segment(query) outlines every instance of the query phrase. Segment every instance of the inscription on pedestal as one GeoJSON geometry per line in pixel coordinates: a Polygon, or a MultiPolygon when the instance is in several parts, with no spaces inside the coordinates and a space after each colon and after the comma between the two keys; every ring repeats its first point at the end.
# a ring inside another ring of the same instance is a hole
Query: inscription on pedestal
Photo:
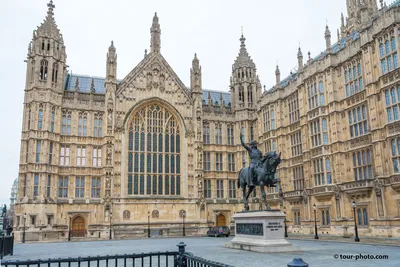
{"type": "Polygon", "coordinates": [[[236,230],[237,234],[250,235],[258,235],[263,236],[263,224],[261,223],[237,223],[236,226],[236,230]]]}
{"type": "Polygon", "coordinates": [[[283,228],[283,227],[280,222],[269,222],[267,226],[265,227],[268,229],[270,229],[270,231],[277,231],[280,229],[278,228],[283,228]]]}

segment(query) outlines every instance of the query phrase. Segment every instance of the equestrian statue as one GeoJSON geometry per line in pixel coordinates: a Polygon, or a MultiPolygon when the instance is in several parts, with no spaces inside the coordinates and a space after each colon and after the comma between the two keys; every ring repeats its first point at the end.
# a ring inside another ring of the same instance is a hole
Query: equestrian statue
{"type": "Polygon", "coordinates": [[[276,187],[276,184],[280,182],[280,180],[274,177],[277,166],[281,163],[280,153],[279,155],[275,152],[268,152],[263,156],[261,151],[257,147],[257,141],[254,140],[250,142],[250,146],[247,146],[244,142],[243,138],[245,138],[241,132],[240,136],[240,140],[242,145],[247,151],[249,155],[250,159],[250,164],[248,168],[243,168],[239,171],[238,180],[238,188],[242,188],[245,208],[245,210],[249,210],[248,199],[250,195],[257,185],[260,187],[261,193],[265,204],[266,202],[266,193],[264,189],[265,186],[270,187],[276,187]],[[246,192],[247,187],[250,189],[246,192]]]}

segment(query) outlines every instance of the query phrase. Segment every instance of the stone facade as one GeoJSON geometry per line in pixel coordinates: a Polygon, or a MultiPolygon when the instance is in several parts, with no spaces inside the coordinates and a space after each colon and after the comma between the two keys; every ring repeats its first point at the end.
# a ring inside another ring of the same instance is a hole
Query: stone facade
{"type": "MultiPolygon", "coordinates": [[[[212,225],[232,225],[232,216],[243,209],[237,187],[237,172],[248,164],[247,153],[240,145],[239,133],[243,129],[247,141],[257,138],[263,151],[281,151],[283,160],[277,174],[282,181],[283,193],[271,187],[266,198],[272,208],[286,207],[289,231],[312,234],[314,222],[313,205],[321,232],[336,235],[352,235],[354,222],[351,202],[356,201],[360,235],[400,237],[400,177],[398,168],[400,151],[398,105],[400,98],[397,52],[400,46],[400,1],[378,9],[374,1],[347,1],[349,18],[343,18],[338,43],[331,45],[331,33],[327,26],[325,31],[326,51],[304,63],[300,47],[298,53],[298,70],[281,81],[278,65],[276,71],[276,85],[268,91],[263,89],[257,75],[255,64],[249,55],[242,34],[239,54],[232,67],[230,93],[203,90],[202,71],[196,54],[192,62],[190,88],[184,85],[161,54],[161,31],[157,13],[152,20],[150,53],[122,80],[116,80],[117,56],[114,43],[108,48],[105,78],[68,74],[66,62],[67,56],[63,38],[54,20],[54,5],[50,0],[46,19],[34,32],[28,51],[21,152],[14,226],[19,241],[25,224],[26,241],[66,240],[70,234],[72,238],[96,239],[109,238],[110,230],[115,238],[146,236],[149,225],[152,235],[181,235],[184,221],[187,235],[201,235],[212,225]]],[[[250,209],[259,209],[258,191],[250,200],[250,209]]]]}

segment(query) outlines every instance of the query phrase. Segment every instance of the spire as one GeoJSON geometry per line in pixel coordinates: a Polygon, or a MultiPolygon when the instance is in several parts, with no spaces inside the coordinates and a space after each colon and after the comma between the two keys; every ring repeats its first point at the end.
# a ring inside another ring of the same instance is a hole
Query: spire
{"type": "Polygon", "coordinates": [[[157,15],[157,13],[154,14],[152,26],[150,30],[151,34],[151,52],[158,53],[160,53],[160,46],[161,48],[160,39],[161,32],[160,28],[159,19],[157,15]]]}
{"type": "Polygon", "coordinates": [[[42,23],[37,29],[34,33],[34,37],[40,36],[43,37],[50,37],[60,41],[60,42],[64,42],[62,37],[55,21],[54,15],[54,11],[55,5],[53,4],[53,0],[49,0],[51,1],[47,4],[48,8],[47,15],[45,19],[42,23]]]}
{"type": "Polygon", "coordinates": [[[190,70],[191,88],[192,92],[200,93],[202,89],[202,78],[201,67],[199,63],[199,58],[198,60],[197,55],[195,52],[192,62],[192,67],[190,70]]]}
{"type": "Polygon", "coordinates": [[[299,46],[297,55],[298,61],[298,70],[301,70],[303,67],[303,56],[300,46],[299,46]]]}
{"type": "Polygon", "coordinates": [[[275,72],[276,80],[276,86],[279,86],[280,84],[280,72],[278,64],[277,64],[275,72]]]}
{"type": "Polygon", "coordinates": [[[344,16],[342,11],[341,14],[341,27],[342,29],[345,27],[344,20],[344,16]]]}
{"type": "Polygon", "coordinates": [[[111,43],[111,44],[108,49],[106,65],[106,80],[109,81],[116,81],[117,62],[117,58],[116,49],[112,40],[111,43]]]}
{"type": "Polygon", "coordinates": [[[329,29],[328,25],[326,25],[325,33],[326,47],[327,51],[330,51],[331,47],[331,33],[329,29]]]}
{"type": "Polygon", "coordinates": [[[240,49],[239,54],[236,59],[234,63],[234,67],[238,68],[241,67],[249,67],[255,69],[256,67],[253,61],[249,55],[247,49],[246,50],[246,45],[245,43],[246,39],[243,34],[243,28],[242,30],[242,34],[240,39],[239,39],[241,44],[240,45],[240,49]]]}
{"type": "Polygon", "coordinates": [[[197,53],[194,54],[194,59],[192,61],[192,69],[195,70],[199,70],[200,68],[199,63],[199,59],[197,57],[197,53]]]}
{"type": "Polygon", "coordinates": [[[340,39],[340,33],[338,28],[337,30],[337,41],[341,40],[340,39]]]}

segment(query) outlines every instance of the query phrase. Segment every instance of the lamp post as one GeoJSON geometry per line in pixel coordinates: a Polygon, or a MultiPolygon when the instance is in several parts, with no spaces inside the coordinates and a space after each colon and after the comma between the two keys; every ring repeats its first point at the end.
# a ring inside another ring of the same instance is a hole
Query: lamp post
{"type": "Polygon", "coordinates": [[[150,238],[150,212],[148,212],[148,230],[147,228],[148,234],[148,238],[150,238]]]}
{"type": "Polygon", "coordinates": [[[284,219],[284,224],[285,230],[284,237],[287,238],[288,236],[287,232],[287,228],[286,213],[286,209],[284,206],[284,210],[283,208],[285,216],[284,219]]]}
{"type": "Polygon", "coordinates": [[[72,215],[71,214],[67,215],[69,216],[69,221],[68,236],[68,241],[71,241],[71,228],[72,220],[71,222],[72,218],[72,215]]]}
{"type": "Polygon", "coordinates": [[[110,213],[110,223],[109,236],[109,240],[113,239],[112,238],[112,213],[110,213]]]}
{"type": "Polygon", "coordinates": [[[183,224],[183,236],[185,236],[185,223],[186,211],[184,211],[182,212],[183,224]]]}
{"type": "Polygon", "coordinates": [[[24,222],[23,223],[23,232],[22,239],[22,243],[25,243],[25,233],[26,219],[27,215],[26,217],[26,213],[24,213],[23,218],[24,222]]]}
{"type": "Polygon", "coordinates": [[[357,224],[356,213],[355,208],[356,210],[356,204],[354,200],[352,203],[354,217],[355,233],[355,242],[360,242],[360,240],[358,236],[358,231],[357,224]]]}
{"type": "Polygon", "coordinates": [[[315,228],[315,232],[314,239],[319,239],[317,230],[316,215],[316,206],[314,203],[313,207],[314,211],[314,218],[315,228]]]}

